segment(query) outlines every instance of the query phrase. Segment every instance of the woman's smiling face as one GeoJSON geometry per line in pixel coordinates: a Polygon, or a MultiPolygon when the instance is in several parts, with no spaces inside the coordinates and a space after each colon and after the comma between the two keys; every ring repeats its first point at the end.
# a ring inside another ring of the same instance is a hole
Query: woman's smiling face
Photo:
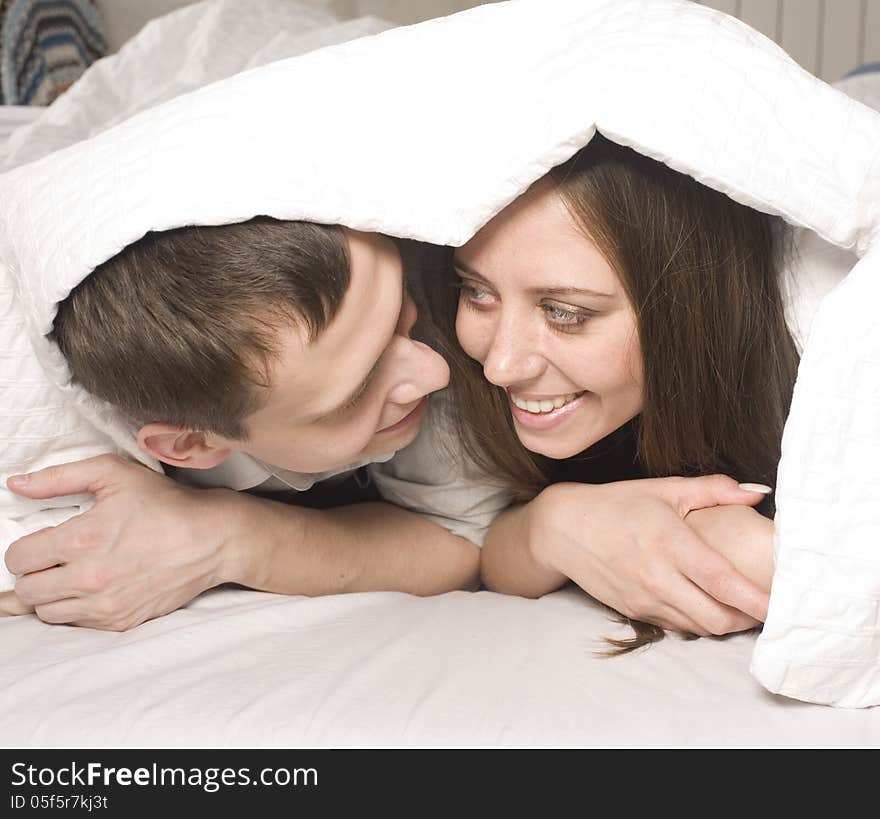
{"type": "Polygon", "coordinates": [[[640,413],[643,401],[642,359],[634,311],[614,270],[596,246],[577,225],[553,185],[544,178],[499,214],[455,253],[455,269],[462,282],[455,330],[464,352],[482,364],[486,379],[507,391],[517,436],[528,450],[556,459],[570,457],[593,445],[640,413]]]}

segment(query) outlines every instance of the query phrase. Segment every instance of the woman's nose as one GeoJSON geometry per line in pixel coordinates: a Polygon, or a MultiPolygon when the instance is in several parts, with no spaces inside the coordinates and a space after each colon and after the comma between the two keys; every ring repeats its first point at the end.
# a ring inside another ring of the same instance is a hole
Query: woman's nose
{"type": "Polygon", "coordinates": [[[484,378],[497,386],[506,387],[526,382],[540,376],[544,366],[543,360],[535,340],[524,325],[509,321],[500,321],[497,325],[486,357],[483,363],[484,378]]]}

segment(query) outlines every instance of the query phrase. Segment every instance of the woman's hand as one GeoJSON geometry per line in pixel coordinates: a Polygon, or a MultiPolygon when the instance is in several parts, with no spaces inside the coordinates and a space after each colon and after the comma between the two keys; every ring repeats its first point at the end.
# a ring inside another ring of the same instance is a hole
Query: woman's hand
{"type": "MultiPolygon", "coordinates": [[[[597,599],[629,618],[648,621],[666,629],[706,636],[750,629],[765,619],[769,598],[766,585],[749,578],[732,560],[735,537],[727,538],[727,547],[714,548],[684,520],[694,510],[721,504],[745,506],[757,504],[765,495],[741,489],[733,479],[718,475],[708,477],[648,479],[599,485],[564,483],[550,486],[533,501],[498,518],[488,534],[483,549],[483,580],[489,589],[535,597],[560,587],[570,578],[597,599]]],[[[713,539],[725,522],[706,517],[700,520],[700,527],[713,539]]]]}

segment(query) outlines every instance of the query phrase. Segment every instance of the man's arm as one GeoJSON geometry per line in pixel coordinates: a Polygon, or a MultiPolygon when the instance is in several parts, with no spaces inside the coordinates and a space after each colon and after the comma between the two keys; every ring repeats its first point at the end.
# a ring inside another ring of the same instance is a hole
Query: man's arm
{"type": "MultiPolygon", "coordinates": [[[[756,581],[757,575],[741,569],[723,546],[737,543],[737,530],[727,537],[733,517],[716,517],[723,507],[701,511],[699,517],[691,510],[723,504],[751,505],[761,500],[762,494],[740,489],[734,481],[723,477],[646,479],[601,485],[555,484],[530,503],[507,512],[495,520],[486,537],[482,557],[482,578],[488,589],[534,598],[559,588],[571,579],[594,597],[628,617],[649,621],[665,628],[702,635],[722,634],[751,628],[766,617],[769,587],[756,581]]],[[[767,553],[773,548],[764,528],[744,548],[767,553]]]]}
{"type": "Polygon", "coordinates": [[[401,591],[425,597],[458,589],[475,590],[479,583],[479,550],[476,545],[409,511],[384,503],[363,503],[326,510],[306,509],[239,494],[230,499],[228,514],[237,519],[229,531],[237,534],[250,529],[246,544],[227,542],[221,552],[227,557],[219,572],[223,582],[235,582],[256,589],[286,594],[319,595],[369,591],[401,591]],[[255,534],[253,527],[256,522],[265,532],[255,534]]]}
{"type": "Polygon", "coordinates": [[[34,472],[26,482],[8,481],[10,490],[30,498],[44,498],[87,492],[96,495],[94,508],[55,527],[31,534],[11,544],[6,555],[7,568],[18,577],[16,593],[22,603],[34,606],[41,620],[122,631],[180,607],[207,589],[228,581],[276,593],[313,595],[372,590],[393,590],[423,595],[476,587],[479,576],[479,550],[475,545],[414,514],[385,504],[363,504],[326,510],[305,509],[226,490],[199,490],[187,488],[142,466],[108,455],[34,472]]]}

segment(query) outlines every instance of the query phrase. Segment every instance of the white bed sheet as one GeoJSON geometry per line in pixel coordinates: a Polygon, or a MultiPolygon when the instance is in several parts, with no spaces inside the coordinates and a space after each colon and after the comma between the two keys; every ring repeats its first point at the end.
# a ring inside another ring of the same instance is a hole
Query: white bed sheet
{"type": "Polygon", "coordinates": [[[574,588],[533,601],[483,592],[420,598],[388,592],[307,599],[226,588],[205,594],[184,609],[123,634],[45,625],[34,618],[0,619],[0,741],[5,747],[144,748],[173,747],[295,748],[300,747],[880,747],[880,709],[847,710],[803,703],[770,694],[747,672],[755,635],[693,641],[670,638],[645,650],[614,659],[594,656],[603,635],[624,636],[629,630],[608,620],[608,611],[574,588]]]}

